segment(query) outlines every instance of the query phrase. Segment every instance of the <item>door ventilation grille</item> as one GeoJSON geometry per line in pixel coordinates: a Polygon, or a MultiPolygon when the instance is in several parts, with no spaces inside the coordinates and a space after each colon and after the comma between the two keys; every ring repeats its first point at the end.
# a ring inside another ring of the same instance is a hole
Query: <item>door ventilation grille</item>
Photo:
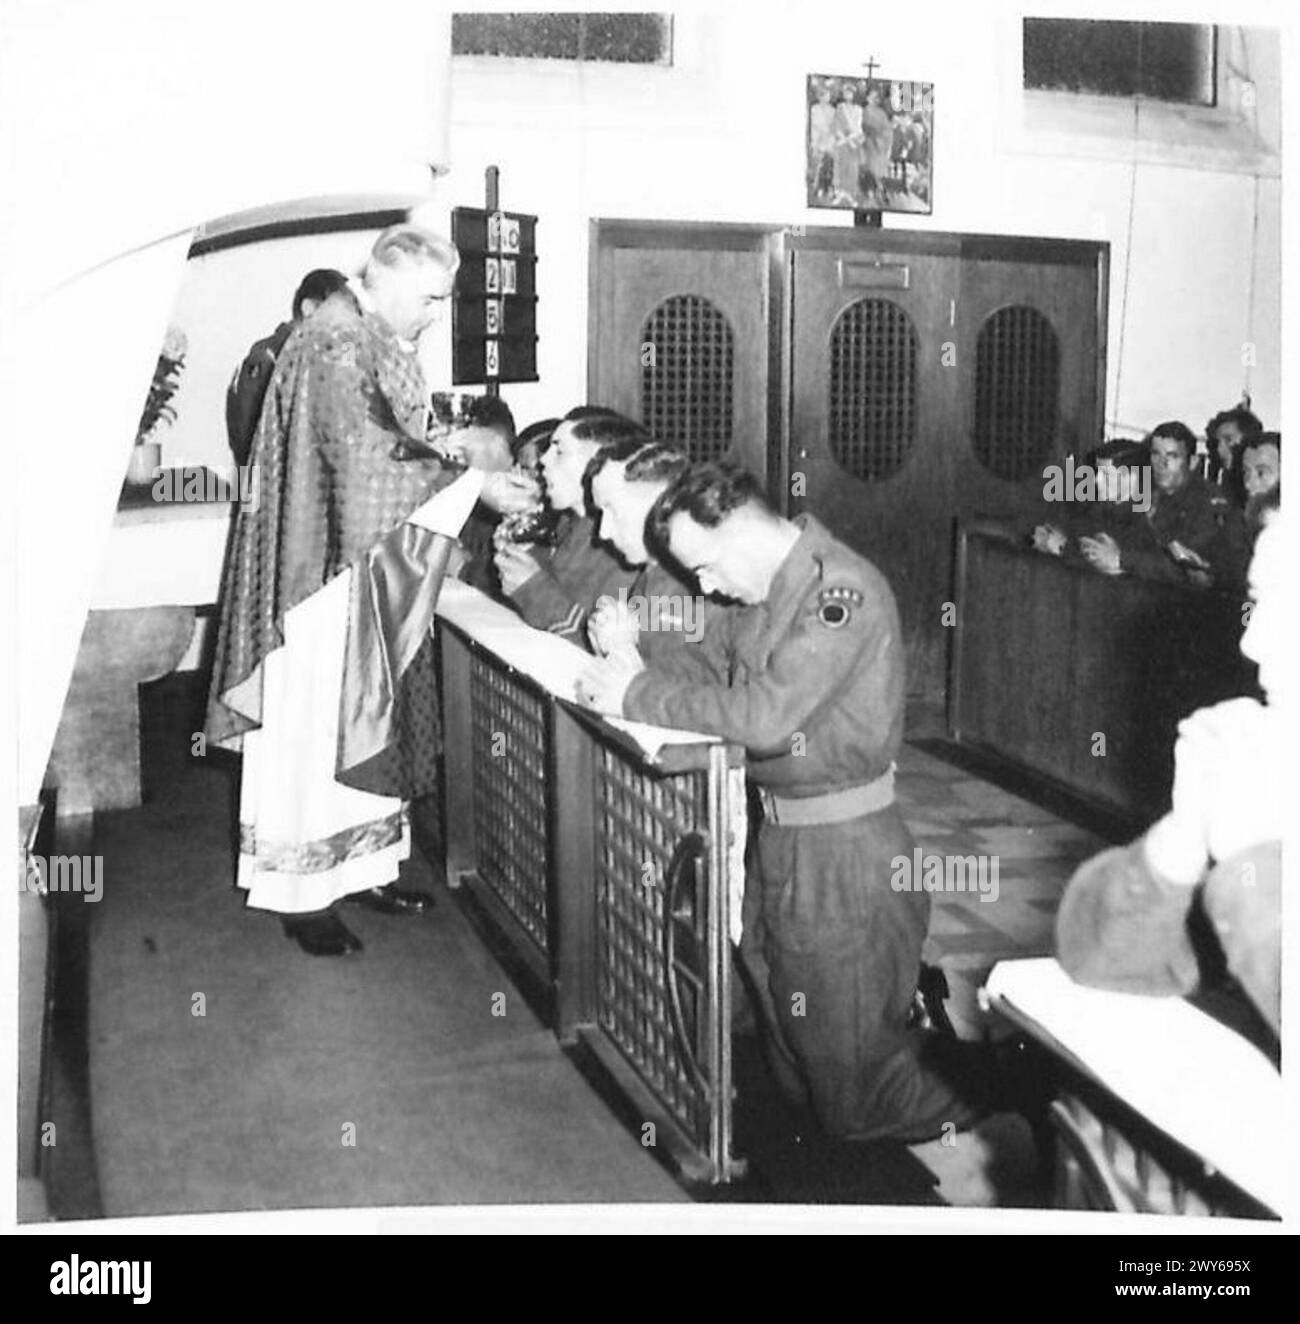
{"type": "Polygon", "coordinates": [[[693,460],[715,460],[728,450],[733,436],[735,336],[727,319],[709,299],[694,295],[676,295],[657,306],[644,325],[640,349],[642,369],[642,422],[656,439],[679,447],[693,460]]]}
{"type": "Polygon", "coordinates": [[[916,436],[917,362],[917,337],[909,315],[891,300],[866,297],[845,308],[833,326],[830,339],[829,446],[835,460],[850,474],[867,481],[885,480],[898,472],[908,460],[916,436]]]}
{"type": "Polygon", "coordinates": [[[985,320],[977,337],[974,422],[972,447],[978,461],[997,478],[1018,482],[1039,474],[1053,455],[1058,417],[1061,347],[1052,325],[1038,310],[1025,304],[1002,308],[985,320]]]}

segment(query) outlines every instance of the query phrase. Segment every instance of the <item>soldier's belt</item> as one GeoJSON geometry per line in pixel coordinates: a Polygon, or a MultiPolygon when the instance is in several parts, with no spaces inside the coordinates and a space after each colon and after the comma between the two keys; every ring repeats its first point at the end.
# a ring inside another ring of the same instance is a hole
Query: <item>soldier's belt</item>
{"type": "Polygon", "coordinates": [[[852,820],[888,807],[895,799],[894,776],[896,765],[891,764],[889,769],[880,777],[869,783],[845,788],[817,796],[798,798],[781,797],[759,787],[764,817],[768,822],[782,826],[809,826],[830,824],[852,820]]]}

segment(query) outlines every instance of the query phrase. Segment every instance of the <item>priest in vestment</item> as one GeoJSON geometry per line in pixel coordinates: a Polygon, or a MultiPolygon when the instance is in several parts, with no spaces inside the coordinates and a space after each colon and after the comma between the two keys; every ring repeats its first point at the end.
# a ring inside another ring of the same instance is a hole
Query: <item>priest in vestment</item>
{"type": "Polygon", "coordinates": [[[432,614],[450,548],[477,498],[503,512],[527,507],[534,497],[505,473],[447,468],[424,448],[430,395],[413,345],[450,296],[459,259],[451,243],[415,225],[403,223],[379,235],[360,279],[327,300],[285,343],[268,388],[250,457],[255,498],[238,508],[225,573],[206,735],[211,744],[243,753],[237,882],[251,907],[281,914],[287,934],[313,955],[341,955],[362,945],[337,914],[336,903],[350,897],[391,913],[420,909],[420,898],[392,887],[411,848],[408,802],[435,789],[439,733],[431,652],[432,614]]]}

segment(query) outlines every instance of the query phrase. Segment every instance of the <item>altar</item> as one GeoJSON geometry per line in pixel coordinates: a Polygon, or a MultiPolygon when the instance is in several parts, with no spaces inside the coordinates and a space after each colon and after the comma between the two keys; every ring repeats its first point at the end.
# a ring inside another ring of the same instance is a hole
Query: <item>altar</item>
{"type": "Polygon", "coordinates": [[[231,501],[154,501],[149,487],[125,492],[117,510],[92,598],[46,775],[46,785],[57,789],[57,814],[61,818],[138,805],[141,801],[138,686],[175,671],[196,669],[201,663],[212,618],[208,611],[217,603],[233,508],[231,501]]]}

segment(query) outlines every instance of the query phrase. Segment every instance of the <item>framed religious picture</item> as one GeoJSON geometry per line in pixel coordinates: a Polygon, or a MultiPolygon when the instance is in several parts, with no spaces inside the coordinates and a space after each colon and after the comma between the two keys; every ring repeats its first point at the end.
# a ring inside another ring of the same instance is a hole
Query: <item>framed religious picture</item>
{"type": "Polygon", "coordinates": [[[883,78],[811,73],[806,86],[807,207],[932,214],[933,84],[883,78]]]}

